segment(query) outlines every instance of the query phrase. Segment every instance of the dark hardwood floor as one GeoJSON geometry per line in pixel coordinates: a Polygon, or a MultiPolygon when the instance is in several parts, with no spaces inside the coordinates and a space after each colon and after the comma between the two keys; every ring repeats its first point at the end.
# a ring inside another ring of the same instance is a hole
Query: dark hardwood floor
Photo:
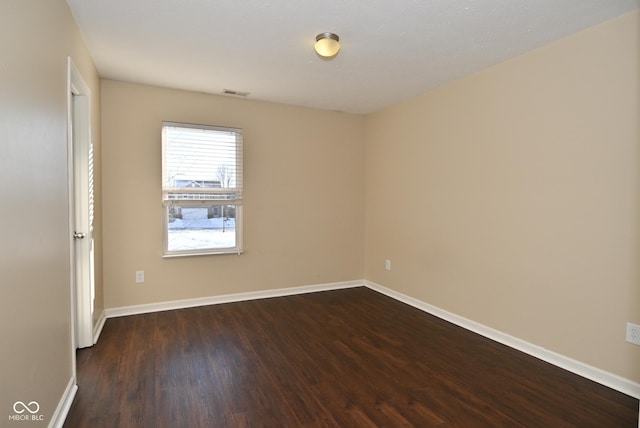
{"type": "Polygon", "coordinates": [[[218,305],[109,319],[96,346],[77,352],[79,389],[64,426],[69,427],[478,427],[638,427],[638,400],[600,385],[472,333],[367,288],[350,289],[218,305]]]}

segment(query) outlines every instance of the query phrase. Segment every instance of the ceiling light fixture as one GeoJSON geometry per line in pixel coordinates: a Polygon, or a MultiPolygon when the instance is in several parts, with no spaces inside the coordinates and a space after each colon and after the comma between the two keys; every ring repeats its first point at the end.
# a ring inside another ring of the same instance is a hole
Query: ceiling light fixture
{"type": "Polygon", "coordinates": [[[333,33],[325,32],[326,33],[321,33],[316,36],[316,42],[314,46],[315,50],[317,54],[323,57],[330,58],[336,55],[340,49],[339,36],[333,33]]]}

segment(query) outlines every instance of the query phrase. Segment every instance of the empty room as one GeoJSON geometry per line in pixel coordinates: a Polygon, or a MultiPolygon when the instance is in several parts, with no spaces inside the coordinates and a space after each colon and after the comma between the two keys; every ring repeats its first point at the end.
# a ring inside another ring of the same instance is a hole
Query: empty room
{"type": "Polygon", "coordinates": [[[639,427],[640,371],[640,0],[501,0],[349,1],[89,0],[0,0],[0,128],[3,211],[0,392],[1,427],[639,427]]]}

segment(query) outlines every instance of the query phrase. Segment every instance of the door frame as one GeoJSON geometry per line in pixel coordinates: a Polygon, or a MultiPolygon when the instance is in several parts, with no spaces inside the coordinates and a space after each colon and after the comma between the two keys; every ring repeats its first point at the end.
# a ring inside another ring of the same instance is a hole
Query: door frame
{"type": "Polygon", "coordinates": [[[85,170],[78,171],[77,157],[79,152],[82,157],[89,159],[89,149],[91,142],[90,90],[84,79],[70,57],[67,57],[67,145],[69,208],[69,242],[70,252],[72,349],[75,356],[75,349],[87,347],[94,345],[93,324],[93,298],[94,294],[93,273],[94,266],[90,258],[93,246],[93,239],[92,232],[89,228],[88,161],[85,170]],[[75,239],[75,232],[84,233],[85,239],[75,239]],[[86,177],[87,183],[80,186],[75,181],[86,177]],[[81,196],[77,191],[78,187],[82,188],[81,196]],[[79,228],[78,223],[83,224],[79,228]]]}

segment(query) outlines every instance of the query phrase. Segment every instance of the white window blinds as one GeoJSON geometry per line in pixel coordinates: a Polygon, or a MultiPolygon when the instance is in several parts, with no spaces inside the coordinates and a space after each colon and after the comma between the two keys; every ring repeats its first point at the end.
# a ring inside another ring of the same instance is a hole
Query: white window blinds
{"type": "Polygon", "coordinates": [[[176,123],[172,122],[162,122],[163,176],[163,202],[168,205],[173,201],[180,201],[182,205],[191,201],[205,202],[210,205],[240,204],[242,199],[242,129],[176,123]]]}

